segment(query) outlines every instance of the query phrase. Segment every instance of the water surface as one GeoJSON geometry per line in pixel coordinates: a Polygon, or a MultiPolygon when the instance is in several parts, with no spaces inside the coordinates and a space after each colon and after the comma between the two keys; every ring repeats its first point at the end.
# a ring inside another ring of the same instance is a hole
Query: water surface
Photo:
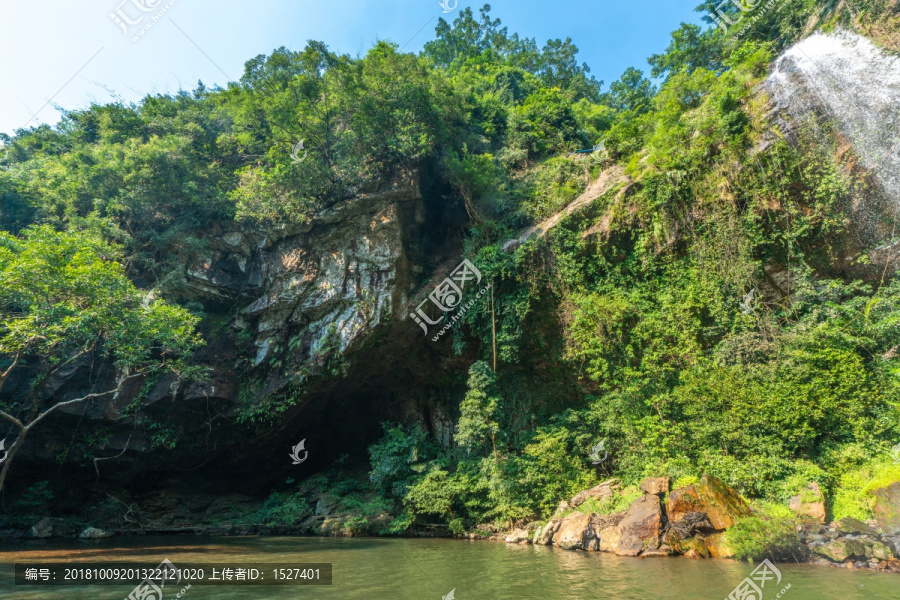
{"type": "MultiPolygon", "coordinates": [[[[474,542],[451,540],[349,539],[280,537],[256,538],[136,537],[92,542],[44,542],[28,541],[0,544],[0,598],[7,600],[124,600],[134,586],[80,586],[25,588],[12,585],[12,564],[17,563],[88,561],[133,561],[153,567],[166,558],[175,563],[228,563],[232,566],[249,566],[254,563],[332,563],[334,583],[330,586],[277,587],[193,586],[180,600],[283,600],[306,599],[375,600],[387,599],[440,600],[454,589],[455,600],[583,600],[597,598],[625,599],[722,600],[753,570],[754,566],[725,560],[692,560],[681,558],[634,559],[596,553],[569,552],[550,547],[514,546],[493,542],[474,542]]],[[[779,586],[766,585],[763,600],[773,599],[788,583],[791,587],[781,596],[781,600],[805,600],[900,599],[900,575],[863,572],[808,565],[777,564],[783,578],[779,586]]],[[[180,589],[167,589],[163,600],[174,600],[180,589]]]]}

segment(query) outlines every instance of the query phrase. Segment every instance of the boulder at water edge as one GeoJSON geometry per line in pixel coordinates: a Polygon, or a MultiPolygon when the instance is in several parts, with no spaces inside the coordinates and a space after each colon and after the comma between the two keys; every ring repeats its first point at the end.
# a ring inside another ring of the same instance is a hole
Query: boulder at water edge
{"type": "Polygon", "coordinates": [[[527,530],[523,529],[514,529],[505,539],[505,543],[516,543],[527,542],[529,539],[529,534],[527,530]]]}
{"type": "Polygon", "coordinates": [[[667,508],[668,518],[673,521],[678,521],[691,512],[703,512],[707,514],[709,521],[715,530],[723,530],[733,526],[739,518],[750,515],[750,508],[740,495],[732,488],[718,478],[711,476],[704,476],[698,484],[686,486],[673,491],[669,494],[667,508]]]}
{"type": "Polygon", "coordinates": [[[559,529],[562,523],[562,519],[552,519],[549,523],[542,528],[538,544],[539,543],[542,545],[550,545],[553,541],[555,535],[559,529]]]}
{"type": "Polygon", "coordinates": [[[620,527],[616,526],[612,526],[601,530],[599,534],[600,538],[598,548],[600,552],[618,553],[622,537],[622,531],[620,527]]]}
{"type": "Polygon", "coordinates": [[[563,549],[570,550],[596,550],[598,543],[597,537],[591,522],[591,514],[575,512],[571,514],[564,519],[553,538],[553,543],[563,549]]]}
{"type": "Polygon", "coordinates": [[[845,539],[839,540],[835,540],[821,546],[814,548],[814,552],[835,562],[842,562],[848,559],[855,558],[862,559],[866,558],[866,545],[857,540],[845,539]]]}
{"type": "Polygon", "coordinates": [[[735,554],[733,550],[728,544],[724,532],[704,537],[703,542],[707,548],[711,557],[716,558],[734,558],[735,554]]]}
{"type": "Polygon", "coordinates": [[[619,525],[622,535],[617,554],[625,556],[637,556],[645,550],[655,550],[659,548],[663,524],[663,512],[660,498],[655,495],[645,495],[634,501],[619,525]]]}

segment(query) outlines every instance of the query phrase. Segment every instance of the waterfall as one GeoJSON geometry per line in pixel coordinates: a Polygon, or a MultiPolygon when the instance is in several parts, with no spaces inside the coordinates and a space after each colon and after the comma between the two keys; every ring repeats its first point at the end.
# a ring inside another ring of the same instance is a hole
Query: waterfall
{"type": "Polygon", "coordinates": [[[900,58],[891,55],[877,47],[868,39],[851,32],[841,30],[831,33],[816,33],[792,47],[778,58],[766,86],[779,112],[791,116],[795,124],[818,122],[818,116],[833,120],[838,132],[850,142],[862,165],[876,177],[891,200],[900,203],[900,58]]]}

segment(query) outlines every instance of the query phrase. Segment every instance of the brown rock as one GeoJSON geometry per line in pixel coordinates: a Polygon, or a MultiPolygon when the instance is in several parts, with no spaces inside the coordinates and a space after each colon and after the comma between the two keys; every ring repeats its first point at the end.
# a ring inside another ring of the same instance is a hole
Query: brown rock
{"type": "Polygon", "coordinates": [[[667,557],[672,556],[670,552],[662,548],[657,550],[647,550],[640,554],[640,558],[652,558],[667,557]]]}
{"type": "Polygon", "coordinates": [[[690,512],[702,512],[706,513],[710,523],[716,530],[723,530],[732,527],[740,517],[747,516],[751,513],[749,506],[735,490],[716,477],[710,476],[704,476],[698,484],[687,486],[671,492],[668,499],[667,512],[669,519],[677,522],[690,512]]]}
{"type": "Polygon", "coordinates": [[[553,519],[542,529],[539,543],[542,545],[550,545],[553,541],[553,537],[560,528],[562,521],[561,519],[553,519]]]}
{"type": "Polygon", "coordinates": [[[613,526],[600,531],[600,539],[598,547],[599,551],[603,552],[618,553],[622,537],[622,532],[621,528],[617,526],[613,526]]]}
{"type": "Polygon", "coordinates": [[[895,535],[900,534],[900,482],[896,482],[887,487],[874,490],[875,502],[873,510],[875,518],[880,528],[888,535],[895,535]]]}
{"type": "Polygon", "coordinates": [[[572,498],[569,502],[570,507],[577,507],[589,499],[594,498],[600,500],[614,496],[615,492],[618,489],[619,479],[611,479],[600,484],[590,489],[581,492],[572,498]]]}
{"type": "Polygon", "coordinates": [[[812,520],[821,523],[825,523],[826,519],[825,502],[825,498],[818,484],[814,482],[810,482],[800,494],[791,498],[789,504],[789,508],[801,519],[812,520]]]}
{"type": "Polygon", "coordinates": [[[711,557],[716,558],[733,558],[735,555],[734,551],[729,547],[723,533],[713,534],[715,535],[706,536],[703,540],[703,542],[707,548],[711,557]]]}
{"type": "Polygon", "coordinates": [[[641,482],[639,487],[645,494],[660,495],[664,495],[669,492],[670,484],[670,478],[666,476],[666,477],[655,477],[646,478],[641,482]]]}
{"type": "Polygon", "coordinates": [[[622,532],[622,537],[617,554],[625,556],[637,556],[645,550],[654,550],[659,547],[663,523],[663,515],[661,503],[659,497],[655,495],[645,495],[634,501],[619,525],[622,532]]]}
{"type": "Polygon", "coordinates": [[[597,544],[596,535],[591,523],[591,514],[576,512],[566,517],[562,522],[559,529],[553,537],[553,543],[561,548],[568,550],[597,550],[597,544]]]}
{"type": "Polygon", "coordinates": [[[677,541],[695,537],[699,534],[711,534],[715,532],[715,529],[709,521],[707,514],[703,512],[692,512],[685,514],[682,518],[677,521],[669,520],[663,537],[666,542],[673,545],[677,545],[677,541]]]}
{"type": "Polygon", "coordinates": [[[592,515],[591,522],[595,530],[599,532],[607,528],[619,525],[626,515],[627,511],[621,511],[621,512],[603,515],[592,515]]]}

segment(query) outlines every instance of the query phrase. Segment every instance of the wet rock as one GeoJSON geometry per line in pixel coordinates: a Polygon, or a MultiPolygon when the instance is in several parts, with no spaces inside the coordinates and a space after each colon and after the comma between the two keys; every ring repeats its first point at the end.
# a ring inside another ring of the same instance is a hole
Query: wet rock
{"type": "Polygon", "coordinates": [[[875,502],[873,512],[878,525],[886,535],[895,535],[900,534],[900,482],[896,482],[887,487],[874,490],[875,502]]]}
{"type": "Polygon", "coordinates": [[[668,498],[667,513],[670,520],[677,521],[683,518],[686,514],[694,512],[703,512],[707,514],[710,524],[717,530],[723,530],[732,527],[739,518],[750,515],[750,508],[740,495],[732,488],[716,477],[710,476],[704,476],[698,484],[687,486],[671,492],[668,498]]]}
{"type": "Polygon", "coordinates": [[[616,526],[612,526],[601,530],[599,535],[600,537],[598,548],[601,552],[618,553],[622,537],[622,531],[620,527],[616,526]]]}
{"type": "Polygon", "coordinates": [[[591,524],[591,519],[592,515],[585,513],[580,513],[576,512],[565,518],[553,538],[553,543],[563,549],[570,550],[597,550],[597,545],[596,534],[591,524]]]}
{"type": "Polygon", "coordinates": [[[44,539],[55,537],[65,537],[75,535],[72,529],[63,519],[47,518],[43,518],[31,527],[29,534],[31,538],[44,539]]]}
{"type": "Polygon", "coordinates": [[[653,550],[647,550],[641,553],[640,558],[654,558],[669,557],[673,555],[667,547],[662,547],[662,545],[659,549],[653,550]]]}
{"type": "Polygon", "coordinates": [[[834,562],[843,562],[850,558],[866,558],[866,546],[859,541],[849,539],[833,540],[826,544],[812,549],[815,553],[825,557],[834,562]]]}
{"type": "Polygon", "coordinates": [[[810,481],[800,494],[791,498],[789,502],[789,508],[793,512],[801,519],[810,519],[823,524],[826,521],[825,498],[818,484],[810,481]]]}
{"type": "Polygon", "coordinates": [[[687,539],[681,540],[673,548],[678,552],[689,558],[710,558],[711,554],[708,548],[702,539],[697,537],[693,537],[687,539]]]}
{"type": "Polygon", "coordinates": [[[619,479],[611,479],[600,484],[588,490],[582,491],[571,499],[568,504],[571,507],[577,507],[589,499],[593,498],[599,500],[613,497],[619,486],[619,479]]]}
{"type": "Polygon", "coordinates": [[[655,495],[645,495],[633,502],[619,525],[622,532],[622,537],[617,554],[625,556],[637,556],[645,550],[654,550],[659,547],[663,524],[663,510],[659,497],[655,495]]]}
{"type": "Polygon", "coordinates": [[[528,531],[524,529],[516,529],[508,535],[505,539],[505,543],[517,543],[524,542],[528,541],[529,537],[528,531]]]}
{"type": "Polygon", "coordinates": [[[108,538],[114,535],[102,529],[96,528],[91,527],[86,529],[79,534],[79,538],[87,540],[101,539],[108,538]]]}
{"type": "Polygon", "coordinates": [[[640,489],[646,494],[658,495],[662,496],[669,492],[670,484],[670,478],[666,476],[667,477],[655,477],[645,478],[640,484],[640,489]]]}

